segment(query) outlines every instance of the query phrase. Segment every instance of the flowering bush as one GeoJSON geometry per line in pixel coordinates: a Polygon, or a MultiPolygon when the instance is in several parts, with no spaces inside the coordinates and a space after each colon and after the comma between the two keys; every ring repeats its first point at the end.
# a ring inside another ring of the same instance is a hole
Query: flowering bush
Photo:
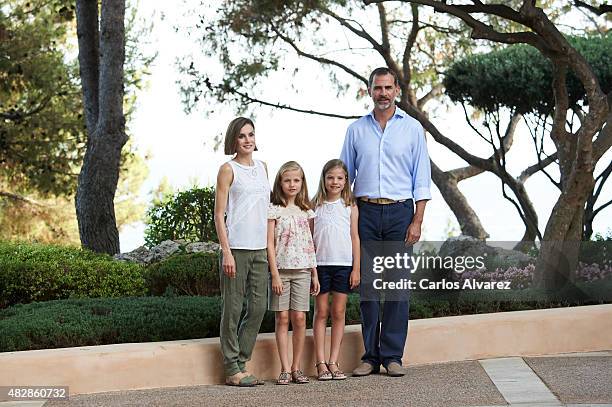
{"type": "Polygon", "coordinates": [[[591,282],[608,278],[612,277],[612,266],[608,264],[601,266],[596,263],[588,265],[580,262],[576,274],[576,276],[578,281],[591,282]]]}
{"type": "MultiPolygon", "coordinates": [[[[465,272],[460,274],[456,274],[459,281],[462,282],[466,280],[473,280],[485,282],[493,282],[510,281],[510,287],[513,289],[524,289],[528,288],[532,285],[535,271],[535,266],[530,264],[524,268],[514,267],[510,267],[506,269],[497,268],[494,272],[489,272],[484,268],[465,272]]],[[[588,282],[592,282],[608,278],[612,278],[612,266],[606,264],[601,266],[595,263],[589,265],[579,262],[576,272],[576,281],[588,282]]]]}
{"type": "Polygon", "coordinates": [[[504,281],[510,281],[510,287],[513,289],[523,289],[527,288],[532,284],[535,268],[534,264],[530,264],[524,268],[510,267],[505,270],[498,268],[493,272],[487,272],[485,268],[472,271],[467,271],[459,275],[459,281],[464,282],[462,281],[473,279],[477,281],[499,282],[504,281]]]}

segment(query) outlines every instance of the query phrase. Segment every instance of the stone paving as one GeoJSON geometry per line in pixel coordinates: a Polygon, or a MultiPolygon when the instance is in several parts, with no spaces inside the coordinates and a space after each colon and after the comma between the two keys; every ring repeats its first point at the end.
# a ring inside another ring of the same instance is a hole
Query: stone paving
{"type": "Polygon", "coordinates": [[[276,386],[272,381],[255,388],[240,388],[218,385],[154,389],[71,396],[70,401],[0,402],[0,407],[124,406],[344,406],[477,407],[509,406],[534,407],[612,407],[612,351],[525,358],[518,357],[415,366],[408,367],[406,377],[392,378],[383,373],[359,378],[350,377],[345,381],[318,382],[313,377],[310,383],[301,385],[276,386]]]}

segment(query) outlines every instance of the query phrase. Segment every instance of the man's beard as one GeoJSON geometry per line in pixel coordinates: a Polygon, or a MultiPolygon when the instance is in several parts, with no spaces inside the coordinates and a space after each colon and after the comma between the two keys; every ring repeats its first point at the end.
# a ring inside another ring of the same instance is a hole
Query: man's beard
{"type": "Polygon", "coordinates": [[[386,100],[382,101],[377,101],[376,103],[376,107],[380,110],[385,110],[391,107],[392,105],[392,101],[390,100],[386,100]]]}

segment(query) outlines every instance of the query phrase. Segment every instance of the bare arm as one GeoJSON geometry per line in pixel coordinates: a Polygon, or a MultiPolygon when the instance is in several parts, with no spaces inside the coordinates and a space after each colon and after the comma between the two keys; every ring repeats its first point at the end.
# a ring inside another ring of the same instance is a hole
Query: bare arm
{"type": "Polygon", "coordinates": [[[407,230],[405,242],[410,245],[415,244],[420,239],[421,235],[421,227],[423,222],[425,209],[427,200],[420,200],[416,202],[416,206],[415,213],[413,217],[412,221],[407,230]]]}
{"type": "Polygon", "coordinates": [[[275,237],[275,228],[276,220],[272,219],[269,219],[267,229],[267,248],[268,262],[272,280],[272,289],[275,295],[279,295],[283,292],[283,288],[276,262],[275,237]]]}
{"type": "MultiPolygon", "coordinates": [[[[311,269],[311,294],[314,295],[318,295],[318,294],[320,290],[320,286],[318,280],[318,274],[316,266],[312,268],[311,269]]],[[[314,218],[310,218],[308,221],[310,231],[311,235],[314,235],[314,218]]],[[[313,245],[314,243],[314,238],[313,240],[313,245]]],[[[316,251],[316,246],[315,249],[316,251]]]]}
{"type": "Polygon", "coordinates": [[[350,231],[352,250],[353,263],[352,266],[352,271],[350,275],[350,288],[353,289],[360,285],[360,240],[358,232],[358,215],[359,217],[358,209],[356,205],[351,205],[350,224],[350,231]]]}
{"type": "Polygon", "coordinates": [[[219,170],[215,192],[214,222],[223,255],[222,256],[222,264],[223,272],[230,278],[234,278],[236,273],[235,266],[235,262],[229,246],[226,224],[224,219],[228,201],[229,189],[233,180],[233,173],[230,164],[226,163],[221,166],[219,170]]]}

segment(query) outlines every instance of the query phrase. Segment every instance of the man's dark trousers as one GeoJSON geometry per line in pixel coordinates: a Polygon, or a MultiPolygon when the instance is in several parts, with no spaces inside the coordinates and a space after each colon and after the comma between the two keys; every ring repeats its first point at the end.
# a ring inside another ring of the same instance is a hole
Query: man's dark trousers
{"type": "MultiPolygon", "coordinates": [[[[365,300],[360,302],[362,322],[362,333],[365,350],[362,361],[369,363],[374,367],[373,371],[377,372],[381,364],[386,367],[391,362],[402,364],[402,357],[407,335],[409,312],[409,303],[406,295],[403,300],[385,301],[382,310],[382,321],[380,315],[380,301],[365,300]]],[[[404,242],[406,235],[407,229],[412,220],[414,213],[413,200],[389,204],[376,204],[362,201],[358,201],[359,213],[358,232],[362,245],[367,245],[368,241],[404,242]]],[[[363,269],[364,265],[362,263],[362,273],[372,273],[372,270],[363,269]]]]}

